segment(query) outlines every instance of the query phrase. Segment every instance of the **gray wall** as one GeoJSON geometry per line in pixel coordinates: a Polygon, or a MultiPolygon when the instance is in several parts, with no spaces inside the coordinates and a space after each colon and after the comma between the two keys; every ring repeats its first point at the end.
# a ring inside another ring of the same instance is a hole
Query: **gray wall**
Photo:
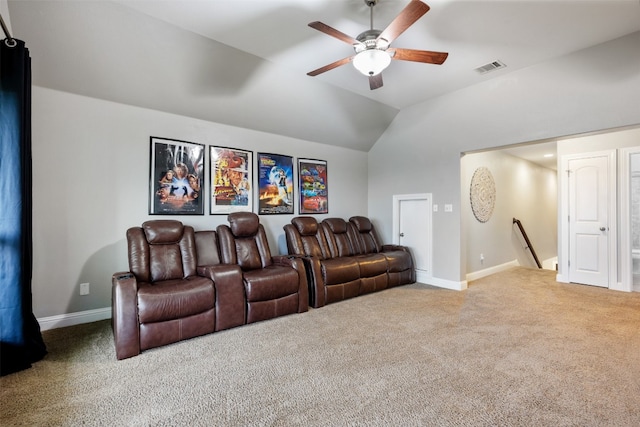
{"type": "MultiPolygon", "coordinates": [[[[210,216],[207,202],[204,216],[148,216],[148,201],[150,136],[172,138],[210,145],[217,145],[295,156],[328,160],[329,212],[331,216],[347,217],[367,213],[367,153],[224,125],[42,88],[33,87],[33,221],[34,243],[33,298],[36,318],[110,307],[111,303],[111,274],[128,269],[125,233],[128,227],[139,225],[147,219],[168,218],[178,219],[199,229],[214,229],[218,224],[227,222],[224,215],[210,216]],[[86,296],[79,296],[79,283],[90,282],[91,294],[86,296]]],[[[267,231],[273,254],[286,252],[282,227],[291,220],[292,215],[273,215],[260,217],[267,231]]],[[[205,169],[208,177],[210,166],[206,163],[205,169]]]]}
{"type": "Polygon", "coordinates": [[[461,249],[466,243],[462,233],[460,155],[465,152],[631,125],[640,124],[640,31],[625,37],[535,66],[501,76],[403,110],[397,117],[369,153],[369,215],[376,223],[385,240],[391,241],[392,221],[392,198],[393,194],[432,193],[434,204],[453,203],[453,213],[440,211],[433,214],[433,276],[443,280],[462,281],[466,273],[466,252],[461,249]]]}
{"type": "Polygon", "coordinates": [[[462,201],[461,206],[462,232],[466,239],[465,251],[467,260],[466,268],[467,274],[517,260],[521,266],[537,267],[529,251],[524,250],[522,235],[513,224],[513,218],[519,219],[523,225],[540,262],[557,256],[557,175],[555,171],[504,153],[499,150],[465,155],[461,161],[462,201]],[[481,223],[474,217],[469,196],[471,179],[477,167],[487,167],[495,180],[496,196],[494,211],[488,221],[481,223]],[[480,254],[484,254],[484,262],[480,262],[480,254]]]}
{"type": "MultiPolygon", "coordinates": [[[[640,54],[640,32],[626,37],[540,65],[501,76],[402,111],[368,154],[221,124],[35,87],[33,95],[34,214],[34,268],[33,277],[34,311],[38,318],[110,306],[110,274],[126,268],[125,229],[151,218],[147,214],[149,135],[153,135],[204,143],[324,159],[329,161],[330,216],[348,216],[361,213],[371,216],[386,242],[391,242],[392,194],[432,192],[436,204],[453,203],[453,213],[434,212],[434,277],[455,281],[461,280],[467,271],[466,236],[462,233],[460,153],[475,150],[630,125],[640,124],[640,54]],[[83,282],[91,282],[91,294],[80,298],[77,287],[83,282]]],[[[260,217],[269,231],[270,244],[282,252],[281,229],[291,216],[260,217]]],[[[204,215],[184,219],[198,229],[215,228],[225,217],[204,215]]]]}

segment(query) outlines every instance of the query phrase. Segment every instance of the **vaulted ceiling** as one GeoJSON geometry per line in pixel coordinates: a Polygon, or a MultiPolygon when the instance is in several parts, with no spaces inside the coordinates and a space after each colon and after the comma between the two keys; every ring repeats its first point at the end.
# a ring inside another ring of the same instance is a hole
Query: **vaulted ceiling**
{"type": "MultiPolygon", "coordinates": [[[[9,17],[14,37],[24,40],[31,51],[34,84],[58,90],[333,145],[367,152],[401,109],[450,92],[640,30],[640,0],[483,1],[479,0],[427,0],[431,10],[394,41],[393,47],[450,52],[443,66],[395,60],[383,74],[384,86],[372,92],[365,77],[348,64],[311,78],[305,73],[354,53],[351,46],[306,26],[309,22],[320,21],[353,37],[370,27],[370,10],[363,0],[282,0],[64,1],[9,1],[9,17]],[[481,75],[474,69],[497,60],[507,67],[481,75]]],[[[406,6],[410,0],[380,0],[373,11],[374,28],[384,29],[406,6]]]]}

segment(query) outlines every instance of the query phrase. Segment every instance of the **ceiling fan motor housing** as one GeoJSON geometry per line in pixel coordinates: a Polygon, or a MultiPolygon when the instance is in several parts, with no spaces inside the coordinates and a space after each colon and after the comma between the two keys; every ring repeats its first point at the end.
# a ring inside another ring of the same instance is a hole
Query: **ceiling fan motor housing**
{"type": "Polygon", "coordinates": [[[355,38],[361,43],[353,46],[357,54],[358,53],[364,50],[376,48],[380,50],[385,50],[388,48],[388,44],[386,44],[384,39],[377,40],[382,31],[374,29],[370,29],[363,32],[355,38]],[[383,43],[379,43],[380,40],[383,43]]]}

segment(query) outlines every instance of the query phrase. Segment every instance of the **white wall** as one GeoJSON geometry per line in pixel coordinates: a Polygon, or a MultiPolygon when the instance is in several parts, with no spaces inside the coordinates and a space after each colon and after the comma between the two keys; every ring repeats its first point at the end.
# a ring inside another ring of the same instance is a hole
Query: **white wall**
{"type": "Polygon", "coordinates": [[[598,133],[591,135],[580,136],[573,138],[568,138],[557,141],[557,148],[558,158],[567,155],[595,152],[610,149],[616,149],[632,147],[640,145],[640,128],[633,128],[629,129],[622,129],[609,132],[598,133]]]}
{"type": "Polygon", "coordinates": [[[463,234],[466,238],[465,252],[467,260],[466,267],[467,274],[491,268],[516,260],[521,266],[537,267],[530,251],[524,249],[522,236],[513,223],[513,217],[520,220],[541,263],[545,260],[557,256],[557,175],[555,171],[504,153],[498,150],[465,155],[461,160],[462,201],[461,210],[463,234]],[[473,214],[470,201],[470,185],[473,174],[478,167],[487,167],[495,180],[496,196],[494,211],[488,221],[483,223],[478,221],[473,214]],[[480,259],[480,254],[484,255],[484,263],[480,259]]]}
{"type": "Polygon", "coordinates": [[[406,109],[401,112],[369,153],[369,215],[377,225],[384,240],[391,241],[392,221],[392,198],[393,194],[432,193],[435,205],[453,204],[453,213],[440,211],[433,214],[433,273],[436,278],[460,282],[466,274],[465,236],[461,232],[461,205],[460,154],[464,152],[584,133],[597,130],[640,124],[640,54],[640,31],[628,36],[538,65],[503,75],[406,109]]]}
{"type": "MultiPolygon", "coordinates": [[[[367,153],[249,130],[81,96],[34,86],[33,95],[33,222],[34,244],[33,293],[34,314],[39,318],[111,307],[111,274],[128,269],[125,235],[126,229],[150,219],[167,218],[178,219],[199,229],[214,229],[219,223],[227,223],[224,215],[209,216],[209,203],[205,204],[205,216],[148,216],[148,201],[150,136],[172,138],[210,145],[218,145],[294,156],[328,160],[329,216],[346,217],[367,213],[367,153]],[[91,294],[86,296],[79,296],[79,283],[90,282],[91,294]]],[[[267,232],[273,254],[287,253],[282,228],[294,215],[260,216],[267,232]]],[[[207,162],[205,169],[208,178],[210,169],[207,162]]]]}

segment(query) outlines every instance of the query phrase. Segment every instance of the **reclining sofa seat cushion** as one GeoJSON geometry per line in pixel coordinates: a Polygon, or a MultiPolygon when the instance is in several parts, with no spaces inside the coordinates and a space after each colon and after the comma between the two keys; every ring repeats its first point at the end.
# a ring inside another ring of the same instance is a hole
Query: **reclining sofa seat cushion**
{"type": "Polygon", "coordinates": [[[289,224],[285,226],[285,232],[289,253],[293,255],[304,256],[305,265],[308,271],[310,291],[309,296],[311,305],[317,308],[329,303],[347,299],[358,295],[360,287],[360,272],[358,263],[352,257],[331,257],[331,253],[325,237],[324,231],[314,217],[294,217],[289,224]]]}
{"type": "Polygon", "coordinates": [[[356,260],[359,268],[360,286],[358,294],[360,295],[384,289],[387,287],[388,280],[387,275],[388,267],[386,258],[382,255],[374,253],[366,254],[359,246],[358,242],[354,240],[353,233],[350,229],[351,225],[341,218],[329,218],[322,221],[331,254],[341,256],[348,256],[356,260]]]}
{"type": "Polygon", "coordinates": [[[406,247],[399,245],[383,245],[381,244],[375,229],[370,219],[362,216],[354,216],[349,219],[349,223],[352,224],[355,235],[354,239],[359,242],[361,251],[365,253],[379,253],[385,256],[388,262],[389,282],[389,286],[394,286],[411,283],[415,282],[415,274],[412,256],[406,247]]]}
{"type": "Polygon", "coordinates": [[[113,277],[113,298],[112,302],[114,335],[116,343],[116,356],[120,359],[137,355],[140,351],[212,332],[215,327],[215,290],[209,278],[196,276],[196,259],[194,233],[193,228],[173,220],[155,220],[146,222],[140,227],[132,227],[127,232],[130,273],[116,273],[113,277]]]}
{"type": "Polygon", "coordinates": [[[249,212],[239,212],[228,215],[229,226],[222,224],[217,229],[222,259],[225,264],[238,264],[242,270],[247,306],[247,323],[250,323],[300,311],[307,311],[302,309],[302,305],[308,306],[308,296],[306,286],[306,277],[303,278],[305,304],[301,305],[299,299],[300,295],[301,279],[297,270],[291,266],[281,262],[276,263],[271,255],[264,229],[260,223],[257,215],[249,212]]]}

